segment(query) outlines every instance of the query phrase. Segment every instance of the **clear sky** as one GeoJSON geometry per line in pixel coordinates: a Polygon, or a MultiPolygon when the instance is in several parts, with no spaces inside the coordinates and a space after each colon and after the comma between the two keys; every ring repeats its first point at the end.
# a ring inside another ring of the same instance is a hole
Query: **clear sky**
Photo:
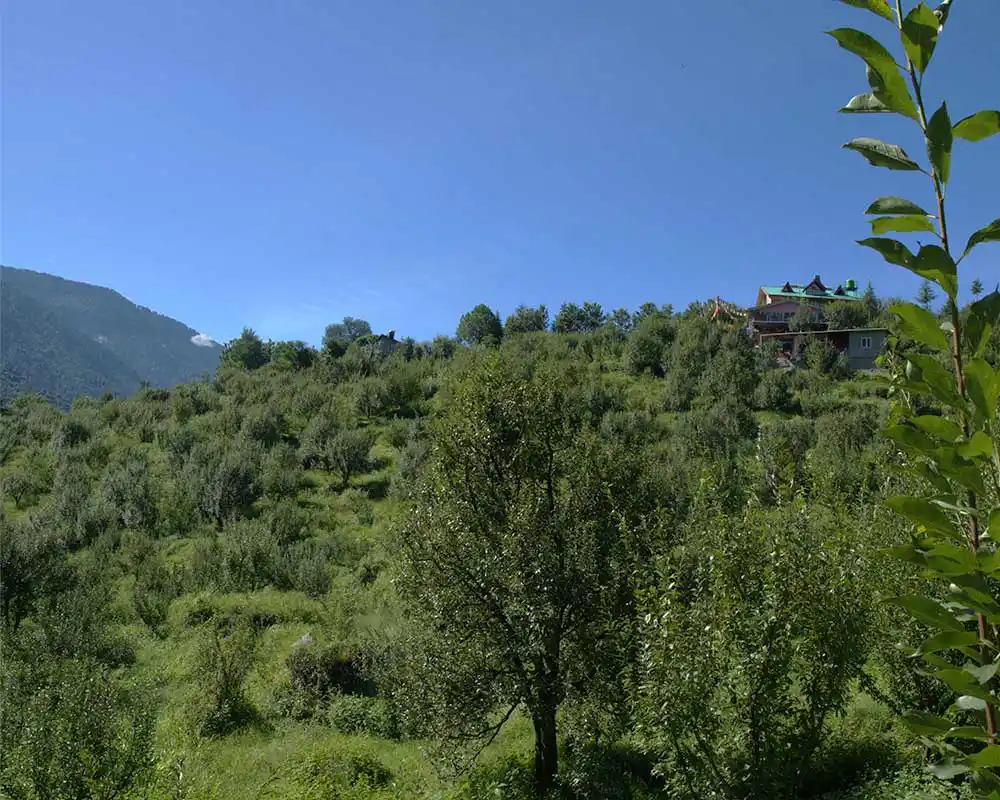
{"type": "MultiPolygon", "coordinates": [[[[810,279],[872,281],[880,294],[913,294],[919,281],[852,242],[868,233],[862,211],[880,193],[929,202],[924,176],[876,170],[839,145],[865,134],[898,142],[916,157],[923,147],[901,118],[837,115],[835,110],[866,87],[863,64],[821,33],[848,24],[893,35],[875,16],[828,0],[708,2],[537,0],[2,0],[2,263],[101,284],[224,341],[249,324],[265,337],[319,341],[325,324],[351,314],[418,339],[453,332],[460,314],[482,301],[506,315],[518,304],[600,301],[607,309],[650,301],[678,306],[714,295],[749,305],[759,284],[810,279]]],[[[933,98],[946,88],[953,119],[1000,103],[1000,15],[995,2],[957,0],[925,86],[933,98]]],[[[961,238],[1000,215],[1000,136],[979,144],[956,142],[951,193],[954,232],[961,238]]],[[[985,245],[962,267],[991,286],[999,277],[1000,245],[985,245]]]]}

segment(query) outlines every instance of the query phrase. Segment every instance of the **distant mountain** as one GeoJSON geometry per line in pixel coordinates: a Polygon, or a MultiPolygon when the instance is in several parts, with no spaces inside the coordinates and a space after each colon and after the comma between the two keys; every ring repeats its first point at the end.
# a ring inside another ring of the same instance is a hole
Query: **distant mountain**
{"type": "Polygon", "coordinates": [[[177,321],[136,304],[113,290],[23,269],[0,267],[0,400],[26,393],[39,393],[65,407],[78,395],[98,396],[103,393],[132,394],[145,382],[167,388],[215,370],[222,348],[207,337],[177,321]]]}

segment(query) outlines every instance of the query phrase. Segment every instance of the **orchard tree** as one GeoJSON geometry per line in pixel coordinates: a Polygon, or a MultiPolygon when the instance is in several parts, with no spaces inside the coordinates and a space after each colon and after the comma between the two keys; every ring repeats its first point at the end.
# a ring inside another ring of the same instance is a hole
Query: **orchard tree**
{"type": "Polygon", "coordinates": [[[504,321],[504,331],[506,335],[521,333],[543,332],[549,328],[549,313],[545,305],[534,307],[519,305],[511,315],[504,321]]]}
{"type": "Polygon", "coordinates": [[[485,344],[494,346],[499,344],[503,334],[503,328],[499,316],[484,304],[480,304],[461,317],[456,333],[457,337],[461,342],[472,345],[485,344]]]}
{"type": "Polygon", "coordinates": [[[839,330],[864,327],[870,323],[868,315],[862,302],[850,301],[852,302],[837,302],[831,303],[824,309],[823,317],[829,330],[839,330]]]}
{"type": "Polygon", "coordinates": [[[607,651],[623,618],[615,613],[628,580],[622,553],[623,526],[620,503],[631,502],[637,480],[621,475],[628,458],[582,428],[583,412],[575,407],[569,385],[539,369],[525,379],[526,370],[493,352],[474,365],[455,388],[445,414],[434,427],[432,453],[416,503],[402,530],[400,590],[414,623],[407,689],[409,713],[440,739],[452,743],[490,742],[518,707],[527,708],[535,733],[535,778],[540,794],[552,786],[557,772],[557,710],[568,697],[595,689],[603,665],[618,663],[607,651]]]}
{"type": "Polygon", "coordinates": [[[240,336],[225,345],[222,352],[222,362],[250,370],[258,369],[268,363],[270,359],[269,348],[251,328],[244,328],[240,336]]]}
{"type": "Polygon", "coordinates": [[[346,316],[341,323],[334,323],[327,326],[325,330],[322,345],[322,351],[327,357],[338,358],[346,352],[348,345],[362,337],[372,334],[371,326],[366,320],[346,316]]]}

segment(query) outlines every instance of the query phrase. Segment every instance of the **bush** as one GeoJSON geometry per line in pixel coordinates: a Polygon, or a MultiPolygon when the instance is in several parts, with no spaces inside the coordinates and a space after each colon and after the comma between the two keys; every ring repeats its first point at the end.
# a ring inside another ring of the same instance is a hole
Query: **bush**
{"type": "Polygon", "coordinates": [[[754,390],[753,397],[754,408],[761,410],[782,411],[792,411],[794,406],[790,383],[787,373],[783,370],[772,370],[762,373],[759,383],[754,390]]]}
{"type": "Polygon", "coordinates": [[[323,800],[377,800],[395,797],[394,793],[380,791],[389,786],[393,777],[392,772],[367,748],[352,744],[339,746],[334,749],[318,748],[299,757],[288,772],[291,779],[309,792],[308,797],[323,800]]]}
{"type": "Polygon", "coordinates": [[[335,694],[328,701],[325,716],[326,723],[340,733],[366,735],[386,740],[398,739],[400,735],[399,722],[390,704],[385,698],[353,695],[335,694]]]}
{"type": "Polygon", "coordinates": [[[689,796],[798,797],[801,780],[812,771],[812,759],[827,733],[826,718],[842,709],[866,659],[873,610],[870,589],[850,577],[864,571],[857,541],[846,535],[841,523],[822,512],[791,506],[770,513],[748,512],[739,530],[719,518],[689,532],[687,544],[661,564],[661,590],[646,602],[643,626],[646,646],[642,651],[639,702],[640,733],[655,753],[661,771],[689,787],[689,796]]]}
{"type": "Polygon", "coordinates": [[[102,665],[88,659],[50,660],[30,652],[16,654],[8,644],[0,664],[0,684],[3,700],[0,704],[0,738],[4,742],[0,759],[0,795],[28,800],[52,800],[56,798],[110,798],[141,790],[151,776],[154,716],[148,693],[139,686],[115,680],[102,665]]]}
{"type": "Polygon", "coordinates": [[[202,639],[196,676],[200,685],[194,701],[194,720],[198,734],[204,737],[220,736],[260,721],[257,712],[245,695],[244,684],[253,664],[257,640],[257,630],[249,621],[241,616],[216,619],[208,628],[202,639]]]}

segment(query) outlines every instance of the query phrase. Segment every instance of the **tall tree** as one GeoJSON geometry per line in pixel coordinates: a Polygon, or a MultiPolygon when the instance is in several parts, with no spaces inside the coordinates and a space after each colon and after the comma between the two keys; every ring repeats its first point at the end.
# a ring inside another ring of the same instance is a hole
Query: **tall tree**
{"type": "Polygon", "coordinates": [[[333,323],[326,327],[322,344],[323,352],[329,356],[338,357],[346,351],[348,345],[362,337],[372,334],[371,325],[365,320],[346,316],[341,323],[333,323]]]}
{"type": "Polygon", "coordinates": [[[917,303],[925,309],[929,310],[937,294],[930,281],[924,280],[921,284],[916,296],[917,303]]]}
{"type": "Polygon", "coordinates": [[[971,292],[976,299],[983,293],[984,289],[982,282],[979,278],[975,278],[972,282],[971,287],[971,292]]]}
{"type": "Polygon", "coordinates": [[[592,689],[603,664],[615,662],[605,651],[621,618],[612,613],[623,596],[627,570],[622,569],[620,515],[616,502],[635,495],[635,480],[620,475],[625,458],[607,453],[601,440],[584,430],[567,384],[539,370],[525,380],[521,366],[492,353],[473,367],[456,387],[446,415],[434,427],[433,453],[417,503],[402,532],[403,569],[399,586],[415,624],[408,707],[442,739],[458,742],[489,742],[520,705],[526,707],[535,731],[535,778],[540,793],[552,785],[557,771],[557,710],[567,696],[592,689]]]}
{"type": "Polygon", "coordinates": [[[484,304],[480,304],[461,317],[456,333],[458,340],[470,345],[485,344],[499,344],[503,334],[503,328],[499,316],[484,304]]]}
{"type": "Polygon", "coordinates": [[[544,304],[537,307],[531,307],[519,305],[511,315],[504,321],[504,330],[507,335],[519,333],[541,332],[547,330],[549,326],[549,312],[544,304]]]}
{"type": "Polygon", "coordinates": [[[226,344],[223,349],[222,356],[223,362],[251,370],[257,369],[267,364],[270,359],[269,349],[255,332],[250,328],[244,328],[240,336],[226,344]]]}

